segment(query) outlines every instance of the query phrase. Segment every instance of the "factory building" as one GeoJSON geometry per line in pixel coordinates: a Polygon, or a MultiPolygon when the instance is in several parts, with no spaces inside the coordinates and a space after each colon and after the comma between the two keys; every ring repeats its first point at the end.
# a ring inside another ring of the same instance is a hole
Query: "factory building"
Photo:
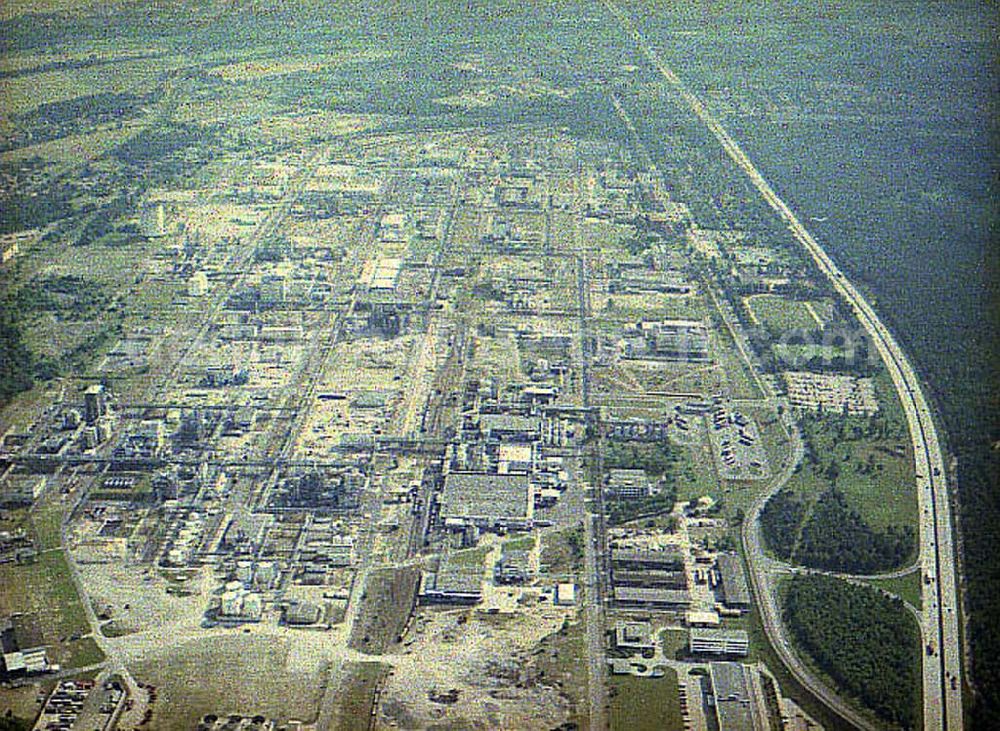
{"type": "Polygon", "coordinates": [[[421,602],[432,603],[470,605],[479,603],[482,599],[482,590],[483,570],[480,564],[470,565],[454,559],[450,553],[441,557],[437,572],[423,574],[420,592],[421,602]]]}
{"type": "Polygon", "coordinates": [[[662,321],[641,321],[625,328],[620,346],[621,356],[626,359],[652,359],[687,362],[707,362],[709,358],[709,331],[703,323],[693,320],[664,320],[662,321]]]}
{"type": "Polygon", "coordinates": [[[84,419],[88,425],[95,425],[99,419],[107,413],[107,407],[104,386],[100,384],[95,384],[88,387],[84,393],[84,419]]]}
{"type": "Polygon", "coordinates": [[[759,701],[752,689],[752,682],[749,676],[750,668],[737,663],[718,662],[710,664],[710,676],[714,694],[714,708],[719,731],[763,731],[760,719],[766,719],[766,711],[760,707],[759,701]]]}
{"type": "Polygon", "coordinates": [[[701,655],[732,656],[740,656],[745,657],[749,651],[749,642],[748,633],[744,630],[727,630],[711,628],[690,628],[689,633],[689,647],[692,654],[701,655]]]}
{"type": "Polygon", "coordinates": [[[445,479],[444,486],[440,499],[440,518],[447,527],[459,529],[471,525],[487,530],[504,528],[529,529],[533,526],[534,503],[532,488],[529,476],[524,474],[498,474],[463,472],[451,472],[445,479]]]}
{"type": "Polygon", "coordinates": [[[480,419],[480,433],[489,441],[507,441],[531,443],[540,439],[542,422],[540,418],[513,414],[481,414],[480,419]]]}
{"type": "Polygon", "coordinates": [[[653,650],[655,646],[651,622],[619,622],[614,629],[614,646],[619,649],[640,652],[646,650],[653,650]]]}
{"type": "Polygon", "coordinates": [[[613,595],[615,603],[623,607],[641,608],[667,610],[685,610],[691,605],[691,598],[689,592],[685,590],[664,589],[645,587],[614,586],[613,595]]]}
{"type": "Polygon", "coordinates": [[[750,593],[741,559],[737,554],[729,553],[723,553],[718,556],[716,564],[719,576],[719,582],[718,587],[722,604],[731,609],[749,610],[751,603],[750,593]]]}

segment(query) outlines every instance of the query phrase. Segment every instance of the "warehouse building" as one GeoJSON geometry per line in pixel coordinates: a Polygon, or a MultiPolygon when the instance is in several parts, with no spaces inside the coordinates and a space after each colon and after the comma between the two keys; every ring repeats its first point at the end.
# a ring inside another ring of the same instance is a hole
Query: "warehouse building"
{"type": "Polygon", "coordinates": [[[714,704],[719,731],[761,731],[759,720],[762,716],[755,712],[756,699],[752,691],[751,681],[748,676],[749,668],[737,663],[710,663],[710,675],[714,692],[714,704]]]}
{"type": "Polygon", "coordinates": [[[482,599],[483,568],[481,564],[471,564],[456,560],[451,553],[442,555],[437,572],[423,574],[420,596],[422,603],[433,603],[471,605],[479,603],[482,599]]]}
{"type": "Polygon", "coordinates": [[[742,611],[750,610],[751,598],[741,559],[737,554],[731,553],[719,554],[716,564],[719,576],[719,591],[722,604],[731,609],[738,609],[742,611]]]}
{"type": "Polygon", "coordinates": [[[650,570],[682,570],[684,566],[683,553],[677,549],[655,550],[641,550],[612,548],[612,564],[615,569],[650,570]]]}
{"type": "Polygon", "coordinates": [[[749,651],[749,644],[748,633],[744,630],[728,630],[708,628],[690,628],[689,633],[689,647],[692,654],[700,655],[737,656],[746,657],[749,651]]]}
{"type": "Polygon", "coordinates": [[[620,606],[651,609],[674,610],[685,610],[690,606],[691,600],[689,593],[685,590],[660,589],[656,588],[615,586],[613,590],[614,601],[620,606]]]}
{"type": "Polygon", "coordinates": [[[653,359],[686,362],[706,362],[710,360],[709,351],[709,331],[702,322],[691,320],[666,320],[657,322],[643,321],[625,327],[620,346],[621,356],[626,359],[653,359]]]}
{"type": "Polygon", "coordinates": [[[465,472],[453,472],[446,476],[440,500],[440,518],[447,527],[461,529],[471,525],[486,530],[503,528],[530,529],[533,523],[534,503],[530,478],[524,474],[509,474],[505,475],[465,472]]]}
{"type": "Polygon", "coordinates": [[[500,558],[494,566],[494,581],[498,584],[523,584],[528,582],[533,578],[534,574],[531,563],[531,551],[526,549],[513,549],[505,548],[500,558]]]}
{"type": "Polygon", "coordinates": [[[623,569],[613,572],[614,585],[662,588],[671,589],[687,589],[687,577],[683,571],[663,571],[657,570],[639,571],[623,569]]]}

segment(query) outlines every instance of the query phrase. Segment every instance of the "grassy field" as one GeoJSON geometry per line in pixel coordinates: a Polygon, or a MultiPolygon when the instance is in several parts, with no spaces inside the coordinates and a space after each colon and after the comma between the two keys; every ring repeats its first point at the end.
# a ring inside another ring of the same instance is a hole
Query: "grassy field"
{"type": "Polygon", "coordinates": [[[745,301],[752,319],[756,323],[761,325],[775,337],[792,330],[812,330],[821,326],[821,322],[814,315],[814,310],[805,302],[787,299],[777,295],[762,294],[747,297],[745,301]]]}
{"type": "Polygon", "coordinates": [[[111,71],[106,67],[95,66],[83,68],[48,70],[0,80],[0,100],[6,115],[22,114],[41,105],[71,99],[78,96],[105,93],[146,93],[155,89],[164,71],[182,64],[185,60],[180,57],[159,57],[146,59],[123,60],[114,64],[111,71]]]}
{"type": "Polygon", "coordinates": [[[91,638],[81,638],[90,632],[83,605],[76,591],[64,552],[58,549],[50,549],[40,554],[35,563],[22,565],[8,564],[0,566],[0,616],[21,612],[25,614],[24,622],[41,638],[43,643],[50,646],[49,659],[67,667],[82,667],[100,662],[104,657],[91,638]]]}
{"type": "Polygon", "coordinates": [[[737,348],[729,329],[723,326],[713,331],[711,344],[713,356],[721,367],[729,383],[729,389],[733,398],[745,398],[756,399],[762,396],[760,389],[749,365],[743,358],[737,348]]]}
{"type": "Polygon", "coordinates": [[[82,604],[76,592],[65,556],[61,550],[51,550],[40,554],[34,564],[19,565],[7,564],[0,567],[0,583],[5,588],[0,597],[0,612],[5,615],[20,612],[37,614],[38,625],[47,639],[54,640],[74,634],[87,634],[88,626],[82,604]]]}
{"type": "Polygon", "coordinates": [[[640,678],[632,676],[615,676],[609,679],[610,711],[610,728],[614,731],[679,731],[683,728],[676,672],[671,669],[666,669],[663,678],[640,678]]]}
{"type": "Polygon", "coordinates": [[[490,550],[488,547],[479,547],[470,549],[455,551],[449,554],[449,560],[452,565],[472,568],[477,566],[482,567],[486,556],[490,550]]]}
{"type": "Polygon", "coordinates": [[[69,657],[65,663],[66,667],[87,667],[101,663],[105,658],[103,651],[99,648],[95,640],[91,637],[87,637],[79,640],[68,643],[66,647],[69,653],[69,657]]]}
{"type": "Polygon", "coordinates": [[[771,345],[774,355],[780,364],[786,364],[791,369],[801,368],[803,364],[808,364],[814,362],[825,362],[847,357],[847,349],[835,346],[815,343],[779,343],[771,345]]]}
{"type": "Polygon", "coordinates": [[[31,683],[16,687],[5,687],[0,694],[0,706],[5,714],[10,713],[13,718],[21,722],[24,726],[13,726],[11,731],[18,729],[31,729],[34,718],[38,715],[41,705],[38,700],[40,695],[47,695],[55,686],[56,680],[46,680],[37,684],[31,683]]]}
{"type": "Polygon", "coordinates": [[[599,292],[593,292],[595,308],[599,309],[603,314],[627,321],[636,321],[642,319],[702,319],[709,313],[703,297],[696,295],[674,295],[662,293],[638,293],[634,294],[620,293],[611,294],[602,300],[595,299],[599,292]]]}
{"type": "Polygon", "coordinates": [[[294,718],[312,720],[320,691],[316,675],[289,667],[289,650],[287,641],[266,637],[255,637],[242,634],[191,641],[156,653],[150,653],[131,669],[136,679],[156,686],[158,697],[150,727],[170,731],[187,731],[195,727],[202,716],[209,713],[222,714],[236,712],[253,715],[258,713],[279,719],[294,718]]]}
{"type": "Polygon", "coordinates": [[[587,728],[589,719],[587,698],[588,688],[587,664],[581,660],[587,653],[584,622],[579,621],[574,624],[567,624],[560,631],[546,637],[539,645],[540,653],[536,656],[534,663],[542,682],[558,687],[561,691],[573,704],[573,710],[570,715],[570,722],[575,722],[579,728],[587,728]]]}
{"type": "Polygon", "coordinates": [[[535,546],[536,541],[534,533],[527,535],[505,541],[503,545],[505,550],[532,550],[535,546]]]}
{"type": "Polygon", "coordinates": [[[16,164],[35,157],[48,161],[69,163],[96,159],[121,143],[137,130],[138,124],[134,122],[124,124],[121,128],[113,127],[103,128],[87,133],[72,135],[8,151],[0,154],[0,162],[7,164],[16,164]]]}
{"type": "Polygon", "coordinates": [[[384,652],[396,642],[403,630],[413,606],[420,578],[420,570],[406,569],[377,571],[370,576],[363,599],[364,604],[354,626],[349,642],[351,648],[374,654],[384,652]]]}
{"type": "Polygon", "coordinates": [[[918,569],[903,576],[874,580],[867,582],[874,586],[888,591],[898,596],[919,610],[922,606],[921,591],[921,574],[918,569]]]}
{"type": "Polygon", "coordinates": [[[31,514],[31,521],[35,536],[40,550],[59,548],[61,544],[61,529],[63,514],[63,510],[60,505],[56,505],[39,503],[31,514]]]}
{"type": "Polygon", "coordinates": [[[720,487],[711,457],[702,446],[687,448],[678,448],[675,453],[679,456],[678,462],[674,470],[676,494],[675,499],[679,501],[696,499],[706,495],[718,499],[721,495],[720,487]]]}
{"type": "Polygon", "coordinates": [[[916,528],[918,506],[914,489],[915,479],[913,464],[905,443],[900,440],[858,439],[851,438],[852,425],[847,425],[842,432],[838,419],[829,420],[809,419],[803,422],[820,460],[818,465],[806,464],[789,482],[790,487],[803,495],[817,495],[825,489],[829,482],[824,472],[831,462],[837,465],[838,473],[836,484],[846,497],[849,505],[857,510],[875,529],[909,525],[916,528]],[[866,470],[867,464],[874,465],[871,471],[866,470]]]}
{"type": "Polygon", "coordinates": [[[553,578],[564,578],[572,576],[579,568],[582,560],[582,528],[578,527],[571,529],[547,533],[542,537],[540,559],[541,570],[547,576],[553,578]]]}
{"type": "Polygon", "coordinates": [[[345,689],[339,698],[334,727],[337,731],[369,731],[376,689],[390,667],[381,663],[350,663],[346,669],[347,677],[344,682],[345,689]]]}

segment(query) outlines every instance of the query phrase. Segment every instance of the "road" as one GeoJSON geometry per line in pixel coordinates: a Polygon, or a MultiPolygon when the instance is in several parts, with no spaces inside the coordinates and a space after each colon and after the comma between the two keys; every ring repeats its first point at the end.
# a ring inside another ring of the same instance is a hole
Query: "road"
{"type": "MultiPolygon", "coordinates": [[[[935,650],[930,656],[923,652],[923,727],[929,729],[961,729],[963,725],[961,662],[962,655],[958,619],[958,600],[951,512],[943,454],[930,407],[916,372],[898,343],[870,305],[762,176],[739,146],[706,107],[660,59],[629,18],[610,0],[603,3],[619,21],[655,68],[713,134],[729,156],[746,174],[762,196],[786,223],[794,237],[804,246],[819,269],[848,304],[875,346],[894,384],[906,415],[915,457],[920,515],[919,536],[925,581],[922,585],[922,631],[935,650]]],[[[779,626],[771,640],[777,645],[785,643],[779,626]]],[[[809,687],[821,695],[823,690],[819,684],[810,682],[809,687]]],[[[839,701],[831,707],[839,711],[849,710],[839,701]]]]}
{"type": "MultiPolygon", "coordinates": [[[[608,728],[605,641],[606,622],[605,611],[606,544],[604,520],[603,487],[599,481],[603,470],[599,447],[592,455],[596,461],[592,474],[597,477],[589,486],[593,499],[584,515],[584,611],[586,632],[585,639],[587,648],[589,728],[598,731],[608,728]]],[[[574,248],[579,252],[577,284],[578,311],[581,343],[580,362],[581,403],[585,410],[591,406],[590,371],[590,353],[588,321],[591,311],[588,257],[581,230],[582,208],[581,174],[578,168],[574,210],[574,248]]]]}
{"type": "Polygon", "coordinates": [[[97,682],[102,683],[116,675],[121,678],[133,705],[124,713],[133,724],[142,719],[146,709],[147,697],[127,668],[120,654],[107,641],[101,630],[101,624],[95,612],[92,601],[86,591],[79,569],[69,548],[68,534],[71,511],[66,511],[60,523],[60,548],[63,552],[75,588],[85,614],[86,619],[91,631],[90,635],[106,657],[96,678],[97,682]]]}
{"type": "Polygon", "coordinates": [[[239,243],[237,253],[226,265],[229,271],[239,272],[229,282],[217,285],[210,293],[208,303],[203,307],[204,316],[196,333],[186,339],[186,345],[173,354],[172,362],[163,369],[163,376],[160,380],[159,398],[153,396],[152,401],[166,401],[163,395],[176,385],[181,367],[186,361],[188,355],[203,345],[203,341],[210,328],[214,325],[238,286],[244,282],[250,269],[248,265],[256,250],[257,245],[276,232],[285,219],[302,190],[311,179],[316,169],[327,158],[328,150],[324,148],[315,152],[295,174],[289,182],[282,196],[263,221],[258,224],[246,240],[239,243]]]}
{"type": "MultiPolygon", "coordinates": [[[[103,680],[113,675],[120,675],[134,704],[118,725],[136,725],[144,713],[146,696],[128,670],[120,653],[101,633],[100,626],[79,570],[69,547],[68,535],[68,523],[74,511],[70,510],[65,513],[61,526],[61,546],[64,550],[74,585],[82,603],[93,640],[107,657],[98,679],[103,680]]],[[[265,221],[260,224],[242,245],[235,258],[234,270],[243,271],[257,243],[277,229],[284,219],[298,195],[326,154],[324,149],[313,155],[293,179],[281,200],[265,221]]],[[[243,278],[242,274],[236,277],[226,286],[217,288],[206,308],[196,336],[190,339],[188,346],[180,351],[170,365],[166,366],[163,377],[159,381],[161,390],[172,382],[185,357],[205,335],[224,307],[230,294],[243,278]]]]}

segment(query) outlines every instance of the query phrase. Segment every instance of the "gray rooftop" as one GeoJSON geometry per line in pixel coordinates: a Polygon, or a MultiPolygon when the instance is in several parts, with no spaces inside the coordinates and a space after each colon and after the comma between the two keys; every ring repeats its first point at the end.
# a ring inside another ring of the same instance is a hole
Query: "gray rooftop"
{"type": "Polygon", "coordinates": [[[510,433],[533,434],[539,432],[541,423],[539,418],[514,414],[481,414],[480,419],[480,430],[484,433],[503,432],[510,433]]]}
{"type": "Polygon", "coordinates": [[[752,710],[750,693],[744,667],[737,663],[710,663],[710,670],[720,731],[753,731],[757,728],[752,710]]]}
{"type": "Polygon", "coordinates": [[[750,595],[741,560],[737,554],[725,553],[719,555],[717,559],[717,566],[720,573],[723,603],[729,605],[750,605],[750,595]]]}
{"type": "Polygon", "coordinates": [[[449,553],[441,557],[438,570],[433,576],[431,587],[433,591],[452,594],[480,594],[484,571],[482,563],[466,563],[455,558],[449,553]]]}
{"type": "Polygon", "coordinates": [[[749,637],[746,630],[733,630],[713,628],[700,628],[694,627],[689,630],[691,639],[722,640],[727,641],[748,642],[749,637]]]}
{"type": "Polygon", "coordinates": [[[453,472],[446,477],[442,494],[440,515],[444,519],[450,518],[500,520],[526,520],[531,517],[532,509],[531,484],[528,476],[521,474],[502,475],[482,473],[461,473],[453,472]]]}
{"type": "Polygon", "coordinates": [[[659,589],[655,588],[614,586],[614,597],[617,602],[649,604],[686,606],[690,604],[690,594],[685,590],[659,589]]]}
{"type": "Polygon", "coordinates": [[[624,549],[615,548],[612,551],[612,562],[617,563],[634,563],[660,566],[671,565],[683,565],[683,556],[680,550],[673,548],[661,550],[624,549]]]}

